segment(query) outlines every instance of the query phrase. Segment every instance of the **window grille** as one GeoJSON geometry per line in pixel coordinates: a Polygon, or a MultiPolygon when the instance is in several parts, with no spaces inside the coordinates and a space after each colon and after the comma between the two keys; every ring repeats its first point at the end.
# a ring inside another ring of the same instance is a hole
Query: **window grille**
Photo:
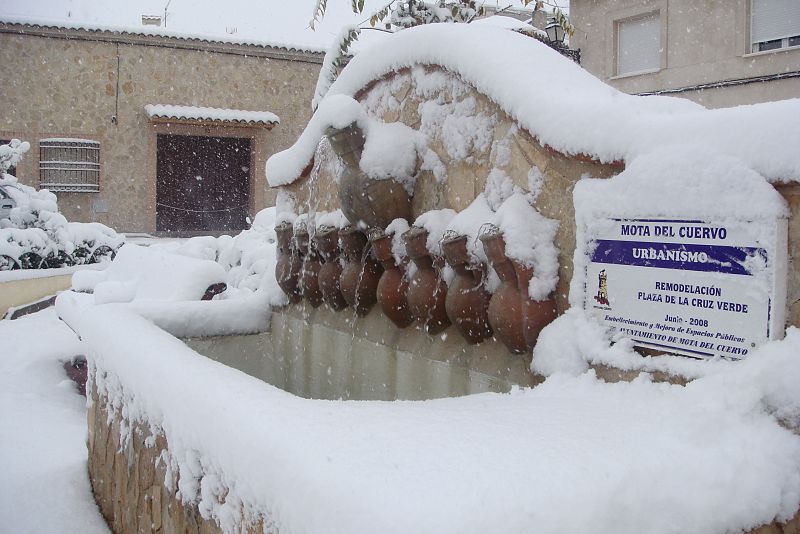
{"type": "Polygon", "coordinates": [[[616,75],[632,74],[657,70],[661,67],[661,26],[659,13],[655,12],[642,16],[617,22],[616,28],[617,34],[616,75]]]}
{"type": "Polygon", "coordinates": [[[76,139],[44,139],[40,140],[40,187],[53,191],[70,192],[99,192],[100,158],[100,143],[92,140],[76,139]]]}
{"type": "Polygon", "coordinates": [[[757,52],[796,46],[800,46],[800,3],[796,0],[752,0],[751,9],[750,31],[751,41],[751,52],[757,52]]]}

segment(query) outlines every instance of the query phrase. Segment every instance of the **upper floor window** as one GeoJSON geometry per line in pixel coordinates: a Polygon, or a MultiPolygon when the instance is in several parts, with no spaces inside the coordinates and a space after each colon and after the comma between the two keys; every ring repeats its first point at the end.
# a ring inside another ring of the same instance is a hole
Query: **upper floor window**
{"type": "Polygon", "coordinates": [[[661,27],[659,13],[656,12],[616,22],[616,76],[658,70],[661,66],[661,27]]]}
{"type": "Polygon", "coordinates": [[[99,192],[100,156],[100,144],[96,141],[82,139],[62,138],[40,139],[40,187],[53,191],[72,192],[99,192]]]}
{"type": "Polygon", "coordinates": [[[757,52],[791,47],[800,45],[800,0],[752,0],[751,7],[750,34],[751,52],[757,52]]]}

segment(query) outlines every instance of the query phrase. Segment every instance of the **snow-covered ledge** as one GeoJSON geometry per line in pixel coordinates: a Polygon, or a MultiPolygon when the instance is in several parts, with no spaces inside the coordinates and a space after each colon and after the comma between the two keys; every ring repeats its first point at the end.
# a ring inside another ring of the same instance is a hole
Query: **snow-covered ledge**
{"type": "Polygon", "coordinates": [[[422,402],[358,402],[301,399],[206,358],[132,311],[113,307],[94,307],[69,320],[89,346],[89,426],[90,474],[100,506],[115,532],[134,532],[141,529],[267,532],[556,532],[742,532],[795,517],[800,501],[800,439],[785,426],[796,423],[800,408],[798,393],[800,332],[791,328],[785,340],[765,345],[745,361],[683,386],[652,383],[644,377],[631,383],[605,384],[590,372],[577,377],[555,375],[536,388],[422,402]]]}
{"type": "MultiPolygon", "coordinates": [[[[135,301],[128,303],[119,303],[105,304],[98,307],[102,313],[106,310],[125,310],[138,315],[171,335],[183,338],[254,334],[268,331],[271,308],[268,300],[263,294],[256,294],[247,297],[231,300],[191,301],[135,301]]],[[[59,295],[56,301],[56,309],[59,316],[70,327],[77,332],[80,319],[89,310],[95,308],[92,295],[69,292],[64,292],[59,295]]]]}
{"type": "Polygon", "coordinates": [[[188,122],[213,122],[239,124],[243,125],[271,127],[280,123],[279,117],[273,113],[265,111],[257,111],[191,106],[157,104],[147,104],[144,109],[151,121],[188,122]]]}

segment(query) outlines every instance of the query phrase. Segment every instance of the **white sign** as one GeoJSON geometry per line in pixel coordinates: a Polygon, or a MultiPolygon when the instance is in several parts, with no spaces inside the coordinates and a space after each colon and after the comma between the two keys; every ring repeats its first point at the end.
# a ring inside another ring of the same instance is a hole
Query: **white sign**
{"type": "Polygon", "coordinates": [[[776,220],[772,225],[750,222],[717,224],[700,221],[637,219],[596,221],[587,231],[591,241],[586,276],[586,300],[584,305],[601,323],[614,328],[641,346],[697,357],[743,358],[759,343],[784,336],[787,254],[787,220],[776,220]]]}

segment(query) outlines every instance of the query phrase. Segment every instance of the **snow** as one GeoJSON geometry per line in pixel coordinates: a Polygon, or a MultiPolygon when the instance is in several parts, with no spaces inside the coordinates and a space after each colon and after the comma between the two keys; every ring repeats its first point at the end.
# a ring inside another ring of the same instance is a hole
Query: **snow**
{"type": "Polygon", "coordinates": [[[558,250],[554,242],[559,223],[540,214],[529,202],[523,193],[514,193],[506,199],[498,209],[492,222],[504,235],[506,256],[533,268],[534,273],[528,288],[529,297],[538,301],[547,299],[555,289],[558,279],[558,250]]]}
{"type": "Polygon", "coordinates": [[[87,139],[77,138],[68,138],[58,137],[56,138],[44,138],[39,140],[40,146],[42,142],[43,143],[54,143],[52,142],[61,143],[79,143],[93,145],[100,145],[99,141],[87,139]]]}
{"type": "MultiPolygon", "coordinates": [[[[193,337],[258,333],[268,330],[271,307],[286,304],[287,298],[277,284],[274,274],[277,259],[274,228],[276,208],[266,208],[256,215],[250,228],[235,236],[200,236],[185,240],[148,240],[146,246],[130,244],[124,245],[105,271],[80,271],[73,275],[71,292],[62,293],[55,302],[61,316],[68,318],[97,306],[122,308],[136,313],[176,336],[193,337]],[[211,301],[200,301],[208,286],[224,282],[228,288],[211,301]]],[[[319,212],[319,220],[331,225],[347,223],[340,211],[331,213],[319,212]]]]}
{"type": "Polygon", "coordinates": [[[71,262],[82,263],[89,261],[93,252],[101,247],[107,247],[113,251],[118,249],[125,239],[105,225],[96,222],[88,223],[68,222],[66,218],[58,212],[57,196],[46,189],[38,190],[18,182],[17,178],[9,174],[3,174],[0,178],[0,185],[5,193],[16,203],[7,216],[0,218],[0,255],[4,255],[18,261],[21,255],[27,252],[34,252],[43,258],[50,256],[52,261],[57,261],[63,265],[71,262]],[[67,255],[71,260],[58,259],[59,252],[67,255]]]}
{"type": "Polygon", "coordinates": [[[487,264],[488,260],[478,237],[482,228],[493,219],[495,214],[488,202],[485,194],[479,194],[471,203],[468,207],[456,214],[449,222],[446,233],[453,233],[457,235],[463,235],[467,236],[467,249],[474,261],[478,261],[487,264]]]}
{"type": "Polygon", "coordinates": [[[193,259],[182,255],[167,253],[154,248],[134,245],[124,245],[119,251],[116,257],[104,271],[79,272],[73,275],[74,287],[82,291],[93,290],[95,303],[100,304],[115,302],[129,302],[135,299],[142,300],[199,300],[209,286],[224,281],[226,275],[224,269],[214,261],[193,259]]]}
{"type": "MultiPolygon", "coordinates": [[[[426,65],[437,65],[453,73],[488,97],[542,143],[568,155],[587,154],[606,164],[621,160],[627,163],[659,147],[690,145],[736,158],[772,182],[800,182],[800,154],[793,148],[800,145],[800,126],[794,118],[800,114],[800,98],[724,109],[708,110],[685,99],[657,96],[640,97],[619,92],[540,42],[515,32],[487,25],[431,24],[400,31],[358,52],[330,88],[324,101],[342,95],[353,96],[373,81],[398,70],[426,65]]],[[[490,126],[475,132],[442,112],[445,140],[464,134],[491,136],[490,126]]],[[[296,145],[288,150],[303,153],[294,156],[307,164],[314,148],[296,145]]],[[[299,170],[294,173],[282,174],[279,180],[269,179],[272,186],[288,184],[299,176],[299,170]]],[[[460,142],[450,147],[458,157],[464,156],[460,142]]],[[[473,150],[481,150],[483,138],[475,137],[473,150]]],[[[442,104],[432,101],[422,104],[434,109],[442,104]]],[[[469,98],[452,105],[469,106],[469,98]]]]}
{"type": "Polygon", "coordinates": [[[362,171],[372,178],[377,180],[392,179],[404,185],[407,191],[413,192],[418,148],[422,145],[424,138],[413,129],[403,123],[384,123],[368,116],[362,105],[350,97],[341,95],[324,99],[299,138],[291,148],[273,155],[267,160],[266,171],[269,184],[274,187],[291,183],[310,162],[328,128],[341,129],[355,122],[361,128],[366,140],[359,164],[362,171]]]}
{"type": "Polygon", "coordinates": [[[0,458],[0,532],[42,534],[58,532],[79,532],[87,534],[101,534],[109,531],[94,502],[87,474],[86,421],[86,402],[78,393],[74,383],[65,377],[62,362],[76,355],[85,353],[86,348],[63,322],[59,321],[52,309],[13,320],[0,320],[0,335],[3,345],[0,361],[0,458]]]}
{"type": "Polygon", "coordinates": [[[448,208],[428,211],[419,216],[413,223],[414,227],[424,228],[428,233],[426,242],[426,246],[429,252],[434,256],[442,256],[441,242],[451,220],[456,216],[457,212],[448,208]]]}
{"type": "Polygon", "coordinates": [[[234,109],[227,109],[208,107],[187,106],[156,104],[148,104],[144,106],[148,117],[153,118],[204,120],[214,121],[237,122],[252,124],[261,124],[268,125],[277,124],[281,121],[278,116],[273,113],[264,111],[250,111],[234,109]]]}
{"type": "Polygon", "coordinates": [[[790,430],[800,419],[800,394],[795,386],[800,376],[800,331],[791,328],[785,340],[758,348],[747,361],[720,366],[686,386],[653,383],[646,373],[630,383],[606,384],[589,371],[573,377],[559,372],[535,388],[419,402],[326,401],[298,398],[197,354],[145,320],[123,310],[92,310],[69,320],[91,348],[90,359],[99,393],[129,418],[163,432],[170,447],[167,460],[183,501],[197,503],[203,516],[220,521],[225,531],[236,531],[240,509],[251,518],[263,513],[280,532],[482,532],[713,533],[737,532],[793,516],[800,504],[800,438],[790,430]]]}
{"type": "Polygon", "coordinates": [[[22,159],[25,153],[29,151],[30,147],[30,143],[16,139],[12,139],[9,143],[0,145],[0,178],[4,178],[4,175],[10,167],[16,166],[22,159]]]}
{"type": "Polygon", "coordinates": [[[419,111],[421,124],[420,131],[425,133],[429,140],[440,140],[451,159],[471,163],[475,162],[475,155],[484,152],[491,146],[493,131],[493,127],[496,122],[496,116],[476,111],[476,98],[469,96],[463,99],[450,102],[435,100],[422,102],[419,107],[419,111]]]}
{"type": "Polygon", "coordinates": [[[396,264],[401,265],[408,261],[406,254],[405,244],[402,237],[403,234],[411,228],[405,219],[397,218],[390,223],[385,230],[386,235],[392,236],[392,253],[396,264]]]}
{"type": "Polygon", "coordinates": [[[366,140],[359,166],[370,178],[377,180],[392,179],[404,185],[409,194],[413,194],[414,189],[418,147],[424,142],[419,133],[408,126],[399,122],[391,123],[371,122],[366,130],[366,140]]]}

